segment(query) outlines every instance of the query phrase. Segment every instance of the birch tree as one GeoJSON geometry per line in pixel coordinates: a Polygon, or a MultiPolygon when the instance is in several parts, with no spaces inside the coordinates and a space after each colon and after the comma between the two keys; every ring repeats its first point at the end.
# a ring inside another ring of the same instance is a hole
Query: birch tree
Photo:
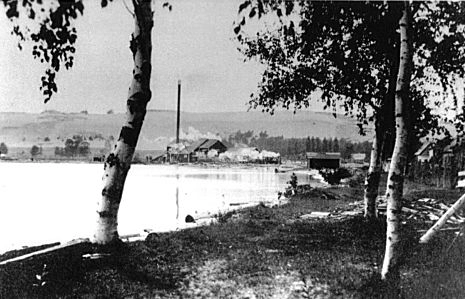
{"type": "Polygon", "coordinates": [[[388,176],[386,196],[387,200],[387,226],[385,255],[382,270],[382,279],[391,281],[395,281],[399,279],[399,257],[401,251],[399,250],[400,238],[399,233],[403,191],[404,171],[407,161],[408,133],[408,117],[411,108],[409,94],[412,70],[412,58],[413,54],[412,45],[412,15],[409,3],[405,1],[403,12],[399,22],[400,32],[400,53],[399,70],[397,79],[395,101],[395,112],[396,134],[395,144],[388,176]]]}
{"type": "MultiPolygon", "coordinates": [[[[365,218],[376,218],[376,207],[382,159],[391,156],[394,137],[394,100],[399,61],[399,43],[398,23],[402,10],[402,2],[352,2],[266,1],[257,0],[244,2],[239,8],[242,19],[236,23],[235,32],[245,58],[258,60],[266,67],[257,92],[251,95],[250,106],[273,114],[275,108],[300,110],[309,107],[317,91],[321,91],[321,99],[329,111],[336,111],[336,106],[341,106],[344,113],[357,119],[362,133],[370,122],[374,125],[373,143],[369,168],[365,183],[365,218]],[[260,32],[255,36],[247,33],[246,18],[259,18],[266,14],[279,19],[277,28],[260,32]]],[[[460,63],[465,62],[463,52],[454,45],[464,37],[458,29],[463,22],[463,6],[457,3],[424,4],[419,2],[414,4],[417,22],[414,31],[419,38],[415,40],[415,63],[412,95],[417,99],[412,110],[412,140],[418,140],[438,126],[438,117],[433,115],[425,100],[436,93],[436,86],[431,89],[431,82],[439,83],[443,91],[455,84],[447,79],[451,72],[461,73],[460,63]],[[450,28],[446,35],[443,28],[450,28]]]]}
{"type": "MultiPolygon", "coordinates": [[[[97,212],[97,221],[94,238],[94,242],[101,244],[109,244],[119,241],[117,217],[124,186],[135,150],[146,112],[146,107],[151,98],[150,82],[152,65],[151,60],[152,45],[151,40],[151,35],[153,24],[152,0],[132,0],[133,7],[134,31],[131,37],[130,44],[134,65],[130,87],[126,103],[126,118],[115,147],[107,156],[104,163],[103,188],[97,212]]],[[[55,81],[57,72],[64,67],[68,69],[73,66],[75,49],[74,45],[77,38],[77,32],[74,26],[74,22],[78,16],[84,14],[84,2],[80,0],[59,0],[52,2],[44,2],[40,0],[32,0],[18,1],[2,0],[6,10],[7,17],[12,21],[13,27],[12,31],[19,39],[18,47],[21,49],[24,42],[29,41],[33,43],[32,55],[48,66],[42,79],[41,88],[47,103],[58,88],[55,81]],[[34,21],[37,26],[27,27],[21,19],[28,18],[34,21]]],[[[101,7],[108,6],[108,0],[101,0],[101,7]]]]}
{"type": "MultiPolygon", "coordinates": [[[[398,60],[395,25],[398,19],[397,4],[370,3],[326,2],[300,2],[299,6],[300,10],[300,28],[296,29],[293,21],[286,23],[274,34],[267,32],[256,38],[238,37],[244,46],[244,54],[250,58],[256,58],[268,67],[264,73],[258,94],[254,94],[250,103],[252,107],[264,107],[264,111],[273,112],[273,108],[281,106],[288,109],[293,105],[296,110],[309,107],[312,95],[315,91],[321,91],[321,99],[325,104],[325,108],[336,111],[336,106],[341,104],[344,113],[357,119],[360,131],[363,135],[369,122],[374,123],[374,130],[370,164],[365,183],[365,216],[370,219],[376,217],[376,202],[380,177],[382,156],[393,119],[393,103],[398,60]]],[[[284,6],[286,14],[291,15],[292,10],[287,2],[276,1],[275,6],[268,8],[282,17],[280,7],[284,6]]],[[[261,5],[257,4],[256,8],[259,12],[261,5]]]]}
{"type": "Polygon", "coordinates": [[[151,0],[133,0],[134,12],[134,33],[132,34],[130,46],[134,61],[133,76],[129,90],[127,102],[126,119],[123,125],[115,147],[107,157],[104,163],[104,169],[102,197],[98,210],[97,226],[94,238],[95,242],[101,244],[107,244],[115,241],[119,239],[117,227],[117,217],[125,181],[133,158],[138,139],[146,113],[147,104],[151,98],[150,82],[152,65],[151,60],[152,45],[151,36],[153,24],[153,14],[151,6],[151,0]]]}

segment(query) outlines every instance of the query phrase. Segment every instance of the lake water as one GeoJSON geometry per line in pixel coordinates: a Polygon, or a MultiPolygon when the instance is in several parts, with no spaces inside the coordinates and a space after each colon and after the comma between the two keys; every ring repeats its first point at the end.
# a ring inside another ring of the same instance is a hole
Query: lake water
{"type": "MultiPolygon", "coordinates": [[[[274,173],[274,167],[241,168],[237,167],[213,167],[205,168],[189,166],[163,165],[133,165],[127,178],[119,213],[119,234],[141,233],[145,228],[160,231],[174,230],[185,226],[184,219],[189,214],[195,218],[203,217],[227,210],[239,203],[253,203],[276,200],[278,191],[283,191],[290,178],[290,173],[274,173]]],[[[0,164],[0,252],[21,247],[25,245],[36,245],[57,241],[61,242],[83,237],[91,238],[95,224],[97,203],[100,199],[102,184],[103,164],[39,163],[11,163],[5,162],[0,164]]],[[[298,173],[299,184],[310,183],[310,176],[298,173]]]]}

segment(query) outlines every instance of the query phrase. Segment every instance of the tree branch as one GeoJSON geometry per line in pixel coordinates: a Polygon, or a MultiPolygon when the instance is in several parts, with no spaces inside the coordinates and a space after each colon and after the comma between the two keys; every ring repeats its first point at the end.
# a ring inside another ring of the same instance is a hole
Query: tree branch
{"type": "Polygon", "coordinates": [[[132,0],[132,1],[134,8],[135,10],[136,8],[136,6],[139,5],[139,4],[137,0],[132,0]]]}
{"type": "Polygon", "coordinates": [[[125,0],[122,0],[122,2],[127,11],[131,14],[134,19],[135,15],[134,12],[131,11],[127,4],[125,0]]]}

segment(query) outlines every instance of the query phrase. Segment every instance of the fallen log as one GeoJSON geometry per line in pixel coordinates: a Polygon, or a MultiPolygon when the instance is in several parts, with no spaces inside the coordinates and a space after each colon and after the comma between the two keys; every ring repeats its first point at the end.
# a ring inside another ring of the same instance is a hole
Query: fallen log
{"type": "MultiPolygon", "coordinates": [[[[461,227],[449,227],[445,228],[441,228],[440,231],[457,231],[461,230],[461,227]]],[[[417,230],[417,232],[422,233],[424,233],[428,231],[425,229],[420,229],[422,230],[417,230]]]]}
{"type": "Polygon", "coordinates": [[[346,212],[342,212],[341,215],[346,216],[357,216],[362,214],[364,212],[360,211],[344,211],[346,212]]]}
{"type": "Polygon", "coordinates": [[[90,254],[85,254],[81,256],[83,257],[81,258],[88,259],[92,260],[105,258],[110,256],[112,254],[106,253],[88,253],[90,254]]]}
{"type": "Polygon", "coordinates": [[[138,233],[136,234],[131,234],[123,235],[119,237],[123,242],[127,242],[139,240],[144,240],[146,236],[146,234],[142,234],[138,233]]]}
{"type": "Polygon", "coordinates": [[[435,234],[446,224],[447,220],[465,204],[465,194],[464,194],[453,204],[441,217],[420,239],[419,243],[428,243],[435,234]]]}
{"type": "Polygon", "coordinates": [[[0,262],[0,265],[5,265],[9,263],[24,260],[36,256],[44,254],[61,249],[76,245],[78,244],[90,242],[91,241],[87,238],[83,239],[76,239],[66,243],[54,246],[48,248],[33,252],[20,256],[13,258],[0,262]]]}
{"type": "Polygon", "coordinates": [[[301,215],[300,218],[304,220],[308,219],[317,218],[325,218],[330,216],[330,212],[320,212],[314,211],[316,212],[312,212],[309,214],[301,215]]]}
{"type": "Polygon", "coordinates": [[[417,210],[405,207],[402,207],[402,212],[405,212],[407,213],[416,214],[420,212],[417,210]]]}

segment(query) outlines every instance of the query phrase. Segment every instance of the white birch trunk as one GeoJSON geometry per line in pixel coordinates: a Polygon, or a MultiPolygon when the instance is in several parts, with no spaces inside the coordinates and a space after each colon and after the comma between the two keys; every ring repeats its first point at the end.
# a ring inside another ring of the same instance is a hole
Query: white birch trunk
{"type": "Polygon", "coordinates": [[[376,123],[376,130],[375,134],[373,138],[372,147],[370,158],[370,163],[365,182],[364,199],[364,216],[368,219],[372,219],[377,217],[376,200],[378,194],[379,184],[381,172],[381,157],[383,145],[383,137],[381,133],[381,129],[379,123],[376,123]]]}
{"type": "Polygon", "coordinates": [[[446,224],[448,219],[462,207],[465,203],[465,194],[464,194],[455,202],[453,206],[451,206],[431,228],[420,238],[420,243],[428,243],[437,232],[446,224]]]}
{"type": "Polygon", "coordinates": [[[133,56],[134,63],[133,76],[128,95],[126,116],[126,120],[114,149],[106,158],[104,165],[103,187],[101,200],[97,212],[98,220],[93,242],[100,244],[108,244],[117,241],[119,237],[117,228],[118,224],[117,220],[119,207],[127,174],[129,170],[143,122],[146,112],[146,107],[151,98],[150,82],[151,72],[151,53],[152,49],[151,32],[153,25],[153,15],[151,5],[151,0],[133,0],[135,27],[130,46],[133,56]]]}
{"type": "Polygon", "coordinates": [[[378,196],[380,178],[382,170],[382,157],[384,149],[386,145],[388,132],[393,120],[394,102],[399,65],[399,55],[398,50],[394,49],[390,56],[391,59],[387,93],[379,109],[376,111],[375,132],[372,143],[372,148],[370,158],[370,164],[365,182],[364,199],[364,217],[369,220],[377,217],[377,205],[376,200],[378,196]]]}
{"type": "Polygon", "coordinates": [[[409,91],[411,76],[412,54],[411,25],[411,15],[409,2],[404,2],[404,7],[402,16],[399,22],[400,30],[400,58],[398,78],[396,88],[395,107],[396,136],[394,149],[388,176],[386,193],[387,203],[387,226],[385,255],[381,274],[383,280],[391,282],[398,282],[399,276],[400,238],[399,239],[400,220],[400,216],[402,204],[404,172],[407,160],[408,127],[407,123],[410,106],[409,103],[409,91]]]}

